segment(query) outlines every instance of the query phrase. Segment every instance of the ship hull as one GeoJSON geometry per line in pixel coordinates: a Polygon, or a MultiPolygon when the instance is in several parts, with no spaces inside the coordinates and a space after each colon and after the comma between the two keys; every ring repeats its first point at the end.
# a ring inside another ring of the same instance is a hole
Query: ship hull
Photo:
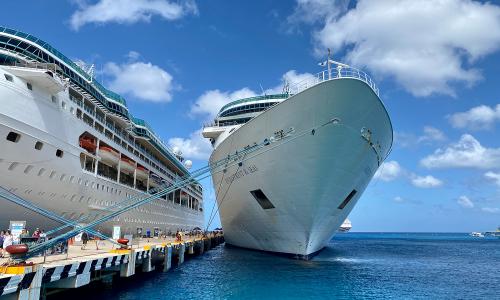
{"type": "Polygon", "coordinates": [[[324,82],[291,97],[259,115],[235,131],[218,145],[212,154],[211,160],[215,161],[237,150],[274,136],[279,129],[285,132],[293,128],[293,133],[281,141],[264,148],[254,155],[245,158],[241,166],[235,165],[227,168],[226,172],[213,172],[212,176],[226,243],[245,248],[288,254],[307,259],[322,249],[333,236],[355,205],[392,145],[392,129],[389,117],[381,101],[368,85],[361,81],[353,79],[338,79],[324,82]],[[371,135],[368,139],[361,134],[370,129],[371,135]]]}
{"type": "MultiPolygon", "coordinates": [[[[35,86],[33,91],[29,91],[21,80],[13,75],[14,83],[0,78],[0,186],[18,196],[67,219],[84,224],[107,215],[110,207],[127,199],[135,197],[142,199],[150,195],[129,186],[84,170],[80,156],[87,151],[79,146],[79,137],[85,131],[118,150],[121,146],[76,117],[75,113],[79,107],[68,98],[67,91],[59,93],[56,101],[52,101],[51,96],[35,86]],[[9,142],[6,138],[11,131],[21,135],[17,142],[9,142]],[[37,142],[43,143],[42,149],[34,149],[37,142]],[[61,157],[56,155],[58,149],[62,151],[61,157]]],[[[139,228],[143,235],[149,231],[153,235],[155,228],[164,233],[181,229],[190,230],[195,227],[202,227],[204,223],[203,212],[189,208],[165,199],[159,199],[125,213],[96,227],[105,234],[110,234],[115,226],[120,226],[122,234],[137,234],[139,228]]],[[[38,227],[46,231],[61,225],[4,199],[0,198],[0,229],[8,228],[10,221],[26,221],[27,228],[32,229],[38,227]]],[[[130,151],[123,153],[144,165],[147,164],[130,151]]],[[[8,73],[1,69],[0,73],[8,73]]]]}

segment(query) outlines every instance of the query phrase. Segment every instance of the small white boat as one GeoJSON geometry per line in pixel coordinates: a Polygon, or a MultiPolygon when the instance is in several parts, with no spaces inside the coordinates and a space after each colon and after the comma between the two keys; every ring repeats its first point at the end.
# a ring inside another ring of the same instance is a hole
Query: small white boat
{"type": "Polygon", "coordinates": [[[339,228],[338,231],[341,232],[347,232],[352,229],[352,224],[350,220],[346,218],[343,223],[339,228]]]}
{"type": "Polygon", "coordinates": [[[480,232],[473,232],[469,234],[471,235],[469,236],[476,237],[484,237],[484,234],[480,232]]]}

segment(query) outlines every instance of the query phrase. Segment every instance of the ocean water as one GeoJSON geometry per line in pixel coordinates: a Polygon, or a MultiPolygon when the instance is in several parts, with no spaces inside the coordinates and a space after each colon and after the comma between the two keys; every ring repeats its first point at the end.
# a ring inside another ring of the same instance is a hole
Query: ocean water
{"type": "Polygon", "coordinates": [[[91,294],[92,300],[103,299],[270,299],[479,299],[500,299],[500,238],[471,238],[467,234],[417,233],[347,233],[337,235],[326,248],[310,261],[300,261],[260,252],[221,246],[200,256],[189,259],[182,266],[167,273],[153,272],[114,282],[112,287],[94,286],[68,293],[64,293],[57,297],[77,299],[80,295],[87,300],[91,294]]]}

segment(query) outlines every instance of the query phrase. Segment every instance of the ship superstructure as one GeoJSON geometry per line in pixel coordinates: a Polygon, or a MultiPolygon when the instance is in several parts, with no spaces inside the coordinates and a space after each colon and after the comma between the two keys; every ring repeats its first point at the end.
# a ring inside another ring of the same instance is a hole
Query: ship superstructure
{"type": "Polygon", "coordinates": [[[307,259],[322,249],[337,231],[356,203],[378,168],[388,155],[392,145],[393,133],[390,118],[380,98],[378,89],[369,76],[364,72],[329,59],[324,64],[328,69],[307,80],[287,86],[282,94],[267,95],[235,100],[221,108],[213,123],[204,127],[203,136],[211,141],[214,149],[209,160],[216,161],[240,149],[254,145],[262,140],[277,144],[251,157],[244,157],[244,163],[229,167],[223,172],[213,172],[212,177],[226,243],[241,247],[288,254],[307,259]]]}
{"type": "MultiPolygon", "coordinates": [[[[47,43],[35,36],[0,26],[0,186],[36,204],[53,211],[70,220],[87,222],[106,214],[108,209],[124,199],[146,197],[158,188],[172,184],[175,180],[188,174],[190,163],[166,146],[147,122],[132,116],[123,97],[105,88],[88,72],[47,43]]],[[[168,232],[180,229],[187,230],[203,226],[203,197],[201,184],[195,183],[162,198],[124,214],[103,225],[100,229],[108,234],[115,225],[121,226],[121,232],[136,234],[168,232]]],[[[7,228],[9,220],[26,220],[29,227],[50,227],[52,223],[34,214],[3,202],[0,211],[0,228],[7,228]]]]}

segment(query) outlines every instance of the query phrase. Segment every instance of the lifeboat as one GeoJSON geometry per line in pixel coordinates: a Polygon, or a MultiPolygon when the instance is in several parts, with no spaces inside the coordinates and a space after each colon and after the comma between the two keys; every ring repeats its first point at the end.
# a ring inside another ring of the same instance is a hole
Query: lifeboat
{"type": "Polygon", "coordinates": [[[142,166],[140,165],[138,165],[136,169],[136,177],[139,179],[146,179],[148,176],[148,170],[142,166]]]}
{"type": "Polygon", "coordinates": [[[161,183],[161,178],[157,175],[153,173],[152,172],[149,181],[149,183],[150,187],[154,187],[152,188],[159,186],[161,183]]]}
{"type": "Polygon", "coordinates": [[[120,170],[126,173],[133,173],[135,169],[135,162],[132,160],[126,157],[122,157],[121,159],[120,170]]]}
{"type": "Polygon", "coordinates": [[[116,152],[113,148],[106,146],[101,146],[99,149],[99,156],[103,162],[109,164],[113,165],[117,165],[120,158],[120,156],[117,151],[116,152]]]}
{"type": "Polygon", "coordinates": [[[94,138],[88,137],[80,137],[79,144],[80,146],[89,152],[94,153],[97,147],[96,143],[94,138]]]}

